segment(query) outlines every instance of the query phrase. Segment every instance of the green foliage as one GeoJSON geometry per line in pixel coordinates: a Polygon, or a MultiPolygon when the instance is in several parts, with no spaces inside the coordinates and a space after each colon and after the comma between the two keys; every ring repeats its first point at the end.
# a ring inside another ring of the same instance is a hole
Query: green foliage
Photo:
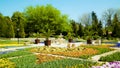
{"type": "Polygon", "coordinates": [[[87,68],[92,67],[90,66],[97,64],[95,62],[85,61],[77,60],[69,59],[57,60],[49,62],[45,62],[41,64],[37,64],[36,62],[37,58],[36,59],[35,55],[31,55],[22,57],[19,58],[11,59],[16,65],[17,68],[64,68],[68,67],[69,68],[73,66],[77,66],[78,67],[82,66],[84,68],[84,67],[87,68]]]}
{"type": "Polygon", "coordinates": [[[5,32],[6,30],[6,36],[4,37],[11,38],[15,37],[14,28],[13,23],[9,17],[5,17],[5,20],[7,24],[6,23],[7,26],[5,32]]]}
{"type": "Polygon", "coordinates": [[[33,7],[31,6],[27,8],[25,12],[24,13],[26,17],[28,22],[26,28],[26,33],[28,33],[28,34],[33,32],[34,34],[34,32],[37,33],[37,32],[41,33],[48,32],[50,30],[51,31],[58,32],[62,33],[60,32],[67,31],[69,29],[68,20],[67,22],[68,19],[66,15],[62,15],[59,10],[58,10],[52,6],[51,5],[41,6],[37,5],[39,6],[33,7]]]}
{"type": "Polygon", "coordinates": [[[25,18],[23,14],[23,13],[16,11],[18,12],[14,12],[11,18],[14,26],[15,35],[16,37],[20,37],[24,38],[25,36],[25,32],[24,28],[26,19],[25,18]],[[19,31],[16,30],[19,29],[19,31]]]}
{"type": "Polygon", "coordinates": [[[99,61],[111,62],[112,61],[120,61],[120,52],[115,52],[117,53],[114,53],[110,55],[104,56],[106,57],[101,57],[99,61]]]}
{"type": "Polygon", "coordinates": [[[14,37],[14,29],[13,24],[9,17],[7,16],[5,17],[1,15],[0,18],[0,34],[1,32],[0,36],[3,37],[11,38],[14,37]]]}
{"type": "Polygon", "coordinates": [[[56,34],[53,35],[58,35],[62,32],[65,37],[69,31],[74,33],[75,38],[76,37],[80,36],[81,38],[85,38],[85,40],[87,36],[91,36],[89,37],[93,38],[93,36],[99,36],[103,38],[110,39],[116,38],[120,38],[120,20],[119,16],[120,17],[119,11],[116,12],[112,9],[107,9],[103,14],[103,19],[99,20],[95,12],[93,10],[93,12],[88,14],[84,14],[80,19],[80,22],[77,22],[73,20],[69,20],[67,15],[61,14],[60,10],[57,9],[51,5],[48,4],[48,5],[43,6],[45,5],[40,6],[38,5],[34,7],[32,6],[27,7],[23,13],[18,11],[14,12],[11,18],[11,19],[7,16],[3,16],[0,12],[0,37],[12,38],[13,37],[22,37],[20,38],[29,37],[37,37],[32,35],[35,33],[39,33],[42,34],[46,32],[46,35],[49,31],[56,34]],[[19,32],[17,32],[17,30],[19,27],[19,32]],[[111,31],[111,35],[110,33],[111,31]]]}
{"type": "Polygon", "coordinates": [[[95,64],[97,64],[89,61],[86,61],[77,60],[69,59],[64,59],[62,60],[58,60],[50,62],[40,64],[38,67],[44,68],[48,67],[46,68],[71,68],[76,66],[82,68],[88,68],[95,64]]]}
{"type": "Polygon", "coordinates": [[[49,29],[45,32],[45,30],[43,33],[46,37],[47,40],[51,35],[55,34],[53,33],[55,32],[49,29]]]}
{"type": "Polygon", "coordinates": [[[69,39],[73,39],[74,35],[74,33],[70,32],[68,32],[67,36],[69,39]]]}
{"type": "MultiPolygon", "coordinates": [[[[96,54],[101,54],[107,52],[114,50],[108,47],[103,46],[105,45],[100,45],[98,46],[83,46],[81,47],[92,48],[98,50],[98,53],[96,54]]],[[[89,57],[93,55],[84,55],[86,56],[81,56],[84,57],[89,57]]]]}
{"type": "Polygon", "coordinates": [[[24,51],[14,51],[16,52],[12,52],[0,55],[0,58],[7,58],[20,56],[31,54],[30,52],[24,51]]]}
{"type": "Polygon", "coordinates": [[[84,28],[80,22],[79,27],[79,28],[77,32],[80,37],[84,36],[84,28]]]}
{"type": "Polygon", "coordinates": [[[14,58],[10,60],[16,64],[16,68],[36,68],[36,64],[37,66],[36,61],[37,59],[35,55],[30,55],[26,56],[23,56],[18,58],[14,58]]]}
{"type": "Polygon", "coordinates": [[[112,33],[113,37],[117,37],[115,38],[120,37],[120,30],[119,32],[120,28],[120,23],[119,25],[120,22],[118,20],[117,14],[115,14],[113,20],[112,24],[113,28],[112,30],[114,31],[112,33]]]}
{"type": "Polygon", "coordinates": [[[94,55],[83,55],[78,58],[87,59],[89,58],[94,55]]]}

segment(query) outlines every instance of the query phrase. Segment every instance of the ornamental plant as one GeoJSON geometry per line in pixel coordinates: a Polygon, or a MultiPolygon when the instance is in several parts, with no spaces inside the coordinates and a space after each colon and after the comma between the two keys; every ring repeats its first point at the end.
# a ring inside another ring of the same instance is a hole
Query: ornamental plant
{"type": "Polygon", "coordinates": [[[0,68],[15,68],[15,64],[9,60],[4,58],[2,59],[0,59],[0,68]]]}
{"type": "Polygon", "coordinates": [[[115,61],[113,62],[107,62],[101,66],[92,66],[92,68],[120,68],[120,61],[115,61]]]}
{"type": "Polygon", "coordinates": [[[52,61],[60,59],[61,59],[63,58],[52,56],[48,55],[50,56],[46,55],[40,54],[38,55],[37,56],[37,63],[49,62],[52,61]]]}

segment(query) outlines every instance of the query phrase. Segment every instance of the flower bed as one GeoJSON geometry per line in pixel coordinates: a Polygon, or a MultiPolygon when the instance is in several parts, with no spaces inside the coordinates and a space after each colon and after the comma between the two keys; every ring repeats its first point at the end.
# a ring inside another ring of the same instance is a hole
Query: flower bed
{"type": "Polygon", "coordinates": [[[93,67],[91,66],[98,64],[95,62],[86,61],[71,59],[63,59],[49,56],[43,55],[37,55],[37,58],[36,55],[28,55],[30,56],[25,56],[17,58],[14,58],[10,60],[15,63],[16,67],[17,68],[77,68],[75,67],[80,68],[88,68],[93,67]],[[40,60],[42,59],[42,63],[41,61],[39,63],[39,59],[40,60]]]}
{"type": "Polygon", "coordinates": [[[40,54],[38,55],[37,56],[37,63],[49,62],[54,60],[63,59],[59,57],[44,55],[40,54]]]}
{"type": "Polygon", "coordinates": [[[107,62],[101,66],[92,66],[92,68],[120,68],[120,61],[115,61],[113,62],[107,62]]]}
{"type": "Polygon", "coordinates": [[[73,48],[62,48],[48,47],[42,47],[38,48],[34,48],[29,51],[34,52],[36,52],[48,54],[52,54],[66,56],[75,57],[79,57],[85,55],[94,55],[98,53],[98,51],[96,49],[90,48],[79,47],[73,48]]]}
{"type": "Polygon", "coordinates": [[[112,45],[98,45],[96,46],[92,45],[94,46],[90,45],[92,46],[83,45],[80,47],[91,48],[95,49],[99,51],[98,54],[100,54],[114,50],[115,49],[108,48],[112,45]]]}
{"type": "Polygon", "coordinates": [[[50,62],[40,64],[38,67],[39,68],[88,68],[92,67],[92,66],[97,64],[98,63],[88,61],[84,61],[71,59],[61,59],[63,60],[58,60],[50,62]]]}
{"type": "Polygon", "coordinates": [[[114,49],[109,48],[109,46],[112,46],[110,45],[105,45],[97,46],[93,46],[81,45],[83,46],[68,48],[60,48],[50,47],[46,47],[34,48],[29,51],[34,52],[49,54],[61,55],[66,56],[74,57],[78,57],[86,59],[89,58],[94,55],[100,54],[114,50],[114,49]]]}
{"type": "Polygon", "coordinates": [[[0,68],[15,68],[15,64],[14,63],[7,59],[6,59],[2,58],[4,59],[0,59],[0,68]]]}

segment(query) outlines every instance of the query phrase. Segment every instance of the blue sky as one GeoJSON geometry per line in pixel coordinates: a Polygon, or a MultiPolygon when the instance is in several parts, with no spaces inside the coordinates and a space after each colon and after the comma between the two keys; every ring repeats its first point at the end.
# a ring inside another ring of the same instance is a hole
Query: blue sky
{"type": "Polygon", "coordinates": [[[24,11],[26,7],[30,6],[43,5],[50,4],[54,6],[56,8],[61,11],[62,14],[66,14],[68,15],[70,19],[74,19],[74,20],[78,21],[78,20],[82,14],[89,13],[93,11],[95,11],[99,18],[101,17],[101,15],[103,12],[104,11],[107,9],[112,8],[118,9],[119,8],[120,10],[120,0],[0,0],[0,12],[5,16],[12,16],[13,12],[18,11],[22,12],[24,11]]]}

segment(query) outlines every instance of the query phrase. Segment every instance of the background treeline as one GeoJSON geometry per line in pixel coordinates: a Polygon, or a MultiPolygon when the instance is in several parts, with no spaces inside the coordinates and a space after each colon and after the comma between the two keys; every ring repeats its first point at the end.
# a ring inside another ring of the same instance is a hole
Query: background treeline
{"type": "Polygon", "coordinates": [[[100,38],[105,38],[109,39],[118,38],[120,37],[120,10],[112,9],[108,9],[104,11],[101,19],[98,19],[98,18],[95,12],[93,11],[90,13],[84,14],[80,17],[78,22],[77,22],[73,20],[68,19],[68,16],[63,14],[57,9],[55,8],[51,5],[47,5],[45,6],[34,6],[36,7],[31,6],[27,7],[24,12],[20,12],[18,11],[14,12],[12,16],[11,17],[7,16],[2,16],[4,15],[0,14],[0,37],[7,38],[22,37],[20,38],[29,37],[44,37],[44,33],[52,33],[52,37],[53,35],[54,37],[60,34],[61,32],[65,37],[66,38],[70,36],[73,37],[78,37],[86,39],[87,38],[91,38],[96,39],[102,37],[100,38]]]}

